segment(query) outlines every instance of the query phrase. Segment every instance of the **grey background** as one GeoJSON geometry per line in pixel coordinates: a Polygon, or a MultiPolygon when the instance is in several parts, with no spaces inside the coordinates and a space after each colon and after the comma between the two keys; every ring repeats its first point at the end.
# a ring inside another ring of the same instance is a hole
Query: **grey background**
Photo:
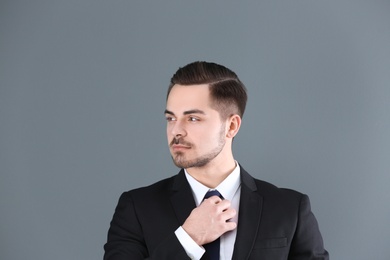
{"type": "Polygon", "coordinates": [[[168,1],[119,1],[66,0],[31,1],[1,0],[0,8],[0,258],[5,260],[28,259],[102,259],[107,230],[119,196],[123,191],[153,183],[178,171],[171,162],[165,135],[164,109],[166,89],[171,76],[177,68],[195,60],[215,61],[233,69],[248,87],[249,101],[242,128],[234,144],[235,158],[253,175],[282,187],[289,187],[308,194],[332,259],[390,259],[390,191],[390,86],[390,1],[168,1]]]}

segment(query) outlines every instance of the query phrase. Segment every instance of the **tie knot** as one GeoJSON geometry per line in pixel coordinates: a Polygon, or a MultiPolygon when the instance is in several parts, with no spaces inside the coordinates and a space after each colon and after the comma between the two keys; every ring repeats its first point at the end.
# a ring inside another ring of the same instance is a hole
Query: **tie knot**
{"type": "Polygon", "coordinates": [[[219,190],[209,190],[204,197],[204,199],[207,199],[213,196],[217,196],[221,198],[222,200],[223,198],[223,196],[217,191],[219,190]]]}

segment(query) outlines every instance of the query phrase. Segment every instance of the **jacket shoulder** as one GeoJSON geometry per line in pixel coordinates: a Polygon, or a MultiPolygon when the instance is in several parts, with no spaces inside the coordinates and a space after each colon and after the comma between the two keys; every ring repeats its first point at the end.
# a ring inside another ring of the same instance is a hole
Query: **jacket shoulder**
{"type": "Polygon", "coordinates": [[[166,178],[156,182],[147,186],[140,187],[126,191],[122,194],[126,196],[137,197],[145,197],[143,198],[149,197],[154,195],[152,194],[158,194],[165,193],[171,190],[173,185],[174,179],[177,176],[171,176],[173,177],[166,178]]]}
{"type": "Polygon", "coordinates": [[[280,187],[277,186],[273,184],[262,180],[256,179],[254,179],[257,187],[260,192],[276,194],[284,194],[290,196],[296,196],[300,197],[300,196],[304,195],[304,194],[296,190],[288,188],[280,187]]]}
{"type": "Polygon", "coordinates": [[[184,174],[183,169],[179,173],[173,176],[163,179],[152,184],[147,186],[136,188],[125,192],[121,195],[125,197],[130,197],[134,200],[148,200],[148,199],[157,201],[168,198],[170,194],[180,187],[184,187],[189,186],[184,174]]]}
{"type": "Polygon", "coordinates": [[[282,188],[278,187],[275,185],[263,180],[257,179],[253,177],[241,167],[241,178],[242,184],[248,188],[250,190],[258,192],[261,196],[266,197],[271,196],[280,197],[278,196],[287,197],[298,198],[298,199],[305,195],[298,191],[292,189],[286,188],[282,188]]]}

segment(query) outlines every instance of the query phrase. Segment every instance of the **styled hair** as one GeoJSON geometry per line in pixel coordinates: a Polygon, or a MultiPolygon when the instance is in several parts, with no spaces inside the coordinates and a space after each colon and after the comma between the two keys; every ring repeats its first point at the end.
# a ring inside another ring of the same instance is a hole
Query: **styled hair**
{"type": "Polygon", "coordinates": [[[167,99],[172,88],[175,84],[184,85],[208,84],[212,101],[211,106],[219,112],[222,119],[226,119],[232,115],[237,114],[242,118],[246,107],[247,97],[246,88],[235,73],[229,69],[219,64],[201,61],[197,61],[178,69],[171,79],[171,80],[168,90],[167,99]]]}

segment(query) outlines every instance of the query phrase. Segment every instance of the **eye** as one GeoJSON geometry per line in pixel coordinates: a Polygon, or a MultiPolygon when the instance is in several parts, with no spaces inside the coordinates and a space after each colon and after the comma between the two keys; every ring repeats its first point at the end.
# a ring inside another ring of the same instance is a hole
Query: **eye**
{"type": "Polygon", "coordinates": [[[191,122],[195,122],[199,121],[199,119],[195,117],[189,117],[189,121],[191,122]]]}
{"type": "Polygon", "coordinates": [[[168,122],[176,121],[176,118],[168,116],[166,118],[167,123],[168,122]]]}

